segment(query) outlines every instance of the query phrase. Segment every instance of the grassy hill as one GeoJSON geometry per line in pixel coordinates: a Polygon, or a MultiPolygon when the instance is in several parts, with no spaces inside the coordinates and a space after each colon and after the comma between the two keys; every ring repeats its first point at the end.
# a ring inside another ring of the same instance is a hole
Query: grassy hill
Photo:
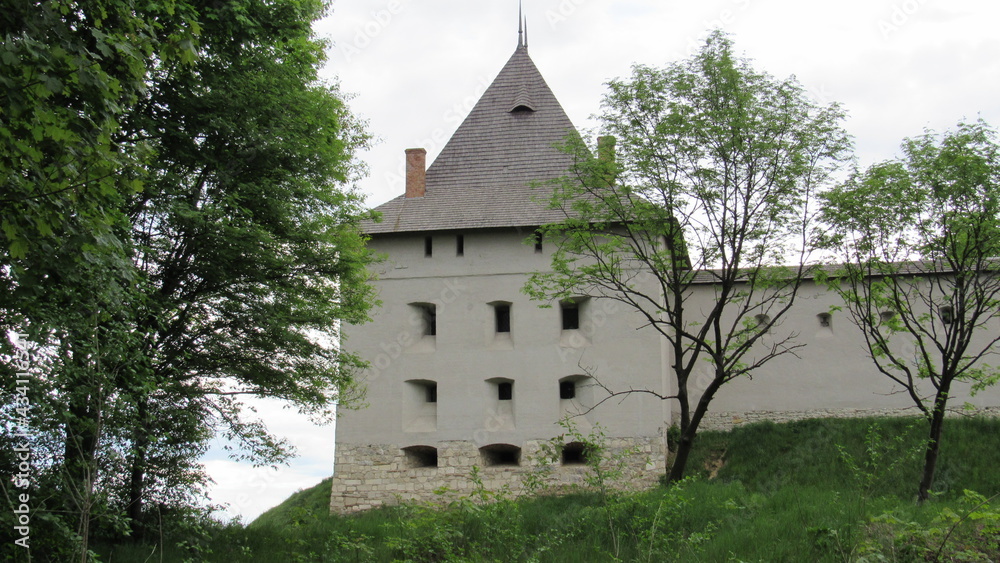
{"type": "MultiPolygon", "coordinates": [[[[921,460],[922,422],[911,419],[810,420],[784,424],[759,423],[724,432],[704,432],[690,466],[693,479],[677,486],[612,495],[585,491],[569,495],[526,498],[499,497],[487,505],[471,498],[443,508],[421,505],[390,507],[348,517],[328,516],[330,480],[295,494],[245,527],[219,527],[198,544],[198,560],[219,561],[553,561],[1000,561],[1000,500],[984,498],[1000,493],[1000,420],[971,418],[948,421],[934,500],[920,507],[914,503],[921,460]]],[[[183,558],[167,541],[168,552],[183,558]]]]}

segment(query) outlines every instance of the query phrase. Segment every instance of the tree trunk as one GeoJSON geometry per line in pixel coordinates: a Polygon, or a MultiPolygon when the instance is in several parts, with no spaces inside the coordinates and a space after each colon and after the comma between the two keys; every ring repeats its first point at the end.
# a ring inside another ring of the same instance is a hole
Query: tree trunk
{"type": "Polygon", "coordinates": [[[66,506],[68,514],[79,514],[77,533],[80,537],[81,561],[86,561],[89,547],[89,532],[93,499],[93,491],[97,476],[96,453],[100,439],[101,425],[101,402],[100,384],[95,382],[94,373],[85,354],[76,350],[70,351],[71,346],[62,352],[72,357],[68,367],[71,371],[67,381],[67,400],[64,442],[63,485],[66,489],[66,506]]]}
{"type": "Polygon", "coordinates": [[[80,538],[81,561],[86,561],[89,542],[89,531],[92,507],[93,487],[96,476],[95,456],[98,439],[98,416],[92,408],[90,394],[83,397],[71,397],[71,403],[66,410],[70,416],[66,424],[64,450],[64,481],[66,504],[68,512],[79,516],[77,532],[80,538]]]}
{"type": "Polygon", "coordinates": [[[918,498],[918,503],[922,504],[929,498],[940,450],[940,443],[943,427],[948,390],[947,386],[942,385],[935,398],[934,406],[931,414],[929,434],[925,452],[924,465],[919,487],[918,498]]]}
{"type": "Polygon", "coordinates": [[[130,520],[130,526],[133,538],[137,540],[142,537],[143,527],[142,520],[145,483],[146,458],[149,442],[148,423],[148,398],[144,397],[137,401],[137,421],[133,434],[133,451],[130,474],[129,487],[129,498],[127,508],[127,516],[130,520]]]}
{"type": "MultiPolygon", "coordinates": [[[[677,482],[683,479],[686,466],[693,445],[694,433],[682,430],[678,443],[677,450],[674,456],[673,462],[667,477],[668,482],[672,483],[677,482]]],[[[689,424],[688,429],[692,428],[689,424]]]]}
{"type": "Polygon", "coordinates": [[[681,433],[676,454],[667,479],[671,483],[677,482],[683,479],[687,463],[700,423],[707,411],[714,394],[719,387],[714,381],[704,392],[692,414],[690,422],[681,428],[681,433]]]}

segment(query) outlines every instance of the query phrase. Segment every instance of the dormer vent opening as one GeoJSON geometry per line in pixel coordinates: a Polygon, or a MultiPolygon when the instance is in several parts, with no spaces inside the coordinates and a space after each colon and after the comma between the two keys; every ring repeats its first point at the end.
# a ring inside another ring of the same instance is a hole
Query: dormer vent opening
{"type": "Polygon", "coordinates": [[[528,113],[536,111],[536,106],[528,92],[528,88],[524,86],[521,86],[515,95],[511,107],[508,112],[513,114],[524,113],[528,113]]]}

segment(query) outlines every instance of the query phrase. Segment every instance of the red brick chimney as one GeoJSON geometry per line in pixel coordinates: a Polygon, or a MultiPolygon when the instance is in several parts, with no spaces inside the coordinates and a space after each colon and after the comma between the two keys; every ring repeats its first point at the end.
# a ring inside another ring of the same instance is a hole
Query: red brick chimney
{"type": "Polygon", "coordinates": [[[405,149],[406,158],[405,198],[424,197],[426,192],[426,150],[422,148],[405,149]]]}
{"type": "Polygon", "coordinates": [[[609,187],[613,185],[617,174],[616,157],[615,151],[616,139],[614,136],[602,136],[597,139],[598,145],[597,150],[599,163],[600,165],[598,169],[600,176],[599,181],[609,187]]]}
{"type": "Polygon", "coordinates": [[[614,162],[616,157],[615,152],[616,138],[613,136],[601,136],[597,138],[598,148],[598,159],[605,162],[614,162]]]}

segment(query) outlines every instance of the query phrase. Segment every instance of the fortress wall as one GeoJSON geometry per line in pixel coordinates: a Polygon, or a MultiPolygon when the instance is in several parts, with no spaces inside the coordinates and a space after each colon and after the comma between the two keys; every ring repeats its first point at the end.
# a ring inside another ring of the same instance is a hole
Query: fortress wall
{"type": "MultiPolygon", "coordinates": [[[[331,513],[349,513],[407,502],[424,502],[443,504],[473,493],[477,486],[472,477],[476,466],[483,488],[490,491],[508,490],[512,495],[576,487],[585,487],[591,468],[583,464],[562,464],[558,461],[546,462],[545,449],[549,441],[528,440],[522,450],[520,465],[487,466],[473,441],[454,441],[438,443],[438,467],[414,467],[399,447],[387,444],[373,445],[338,444],[331,499],[331,513]]],[[[613,459],[621,455],[623,469],[616,485],[623,488],[644,488],[654,485],[667,468],[663,437],[641,438],[607,438],[605,459],[613,459]]],[[[603,468],[612,469],[606,462],[603,468]]]]}

